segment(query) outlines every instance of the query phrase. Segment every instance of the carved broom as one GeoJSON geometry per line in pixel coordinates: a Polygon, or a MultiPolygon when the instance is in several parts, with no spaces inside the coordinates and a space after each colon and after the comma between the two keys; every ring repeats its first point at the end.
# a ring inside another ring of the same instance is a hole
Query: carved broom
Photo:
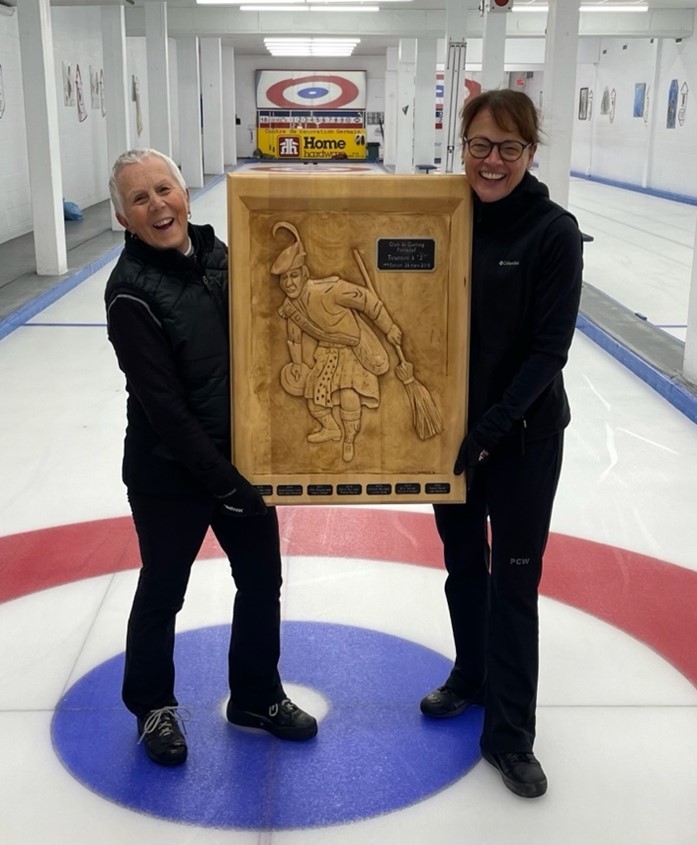
{"type": "MultiPolygon", "coordinates": [[[[394,345],[400,362],[395,369],[395,373],[403,385],[410,403],[412,414],[413,426],[419,438],[425,440],[438,434],[443,430],[442,418],[436,404],[427,388],[415,378],[413,365],[405,359],[401,345],[394,345]]],[[[378,296],[377,292],[360,253],[357,249],[353,249],[354,257],[367,287],[374,295],[378,296]]]]}

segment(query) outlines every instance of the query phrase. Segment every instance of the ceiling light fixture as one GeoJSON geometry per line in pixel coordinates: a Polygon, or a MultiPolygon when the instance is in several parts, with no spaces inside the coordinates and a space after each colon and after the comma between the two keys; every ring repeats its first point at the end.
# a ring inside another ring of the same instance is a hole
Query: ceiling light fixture
{"type": "Polygon", "coordinates": [[[240,11],[247,12],[309,12],[311,8],[307,5],[298,5],[296,0],[291,3],[283,5],[276,5],[272,2],[259,4],[257,0],[254,5],[242,5],[238,7],[240,11]]]}
{"type": "Polygon", "coordinates": [[[308,48],[296,48],[285,50],[268,50],[271,56],[280,58],[299,57],[312,57],[347,58],[352,56],[352,51],[320,50],[308,48]]]}
{"type": "Polygon", "coordinates": [[[302,38],[298,37],[292,38],[277,38],[269,37],[264,39],[265,46],[270,53],[275,56],[317,56],[346,57],[352,55],[354,49],[361,40],[357,38],[302,38]]]}
{"type": "Polygon", "coordinates": [[[282,12],[343,12],[347,13],[360,12],[379,12],[381,7],[374,5],[368,5],[322,6],[307,4],[297,5],[297,0],[290,4],[286,5],[274,5],[273,2],[267,3],[259,3],[258,0],[254,0],[253,4],[239,6],[240,11],[265,12],[273,11],[282,12]]]}
{"type": "MultiPolygon", "coordinates": [[[[321,11],[325,10],[350,12],[359,11],[379,11],[379,7],[370,1],[366,3],[361,0],[196,0],[198,5],[224,5],[235,6],[243,10],[250,10],[262,6],[274,7],[287,6],[306,8],[313,11],[321,11]]],[[[385,3],[402,2],[407,3],[413,0],[380,0],[385,3]]]]}
{"type": "MultiPolygon", "coordinates": [[[[648,5],[597,4],[581,4],[579,8],[581,13],[637,13],[648,12],[649,8],[648,5]]],[[[527,5],[514,5],[512,8],[513,12],[522,13],[547,13],[550,7],[546,4],[531,4],[527,5]]]]}
{"type": "Polygon", "coordinates": [[[585,13],[590,12],[623,13],[641,13],[650,11],[648,5],[642,4],[627,5],[621,4],[580,4],[580,11],[585,13]]]}
{"type": "Polygon", "coordinates": [[[314,12],[380,12],[380,7],[376,5],[341,5],[337,4],[333,5],[320,5],[312,4],[309,9],[314,12]]]}
{"type": "Polygon", "coordinates": [[[346,45],[355,45],[360,43],[361,39],[357,37],[348,37],[344,38],[340,37],[301,36],[277,37],[269,36],[264,38],[264,43],[275,45],[292,45],[312,43],[316,44],[337,45],[345,44],[346,45]]]}
{"type": "Polygon", "coordinates": [[[263,41],[267,47],[289,47],[306,46],[329,47],[354,47],[361,42],[359,38],[350,38],[343,39],[305,37],[291,38],[280,38],[266,37],[263,41]]]}

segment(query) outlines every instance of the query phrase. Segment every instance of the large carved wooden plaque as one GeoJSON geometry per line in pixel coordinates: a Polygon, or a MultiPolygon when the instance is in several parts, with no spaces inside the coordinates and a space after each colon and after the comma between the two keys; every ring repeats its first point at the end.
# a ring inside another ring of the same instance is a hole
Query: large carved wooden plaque
{"type": "Polygon", "coordinates": [[[271,504],[314,504],[463,502],[464,480],[451,472],[465,430],[471,228],[470,189],[463,175],[319,174],[237,173],[228,176],[232,379],[233,462],[271,504]]]}

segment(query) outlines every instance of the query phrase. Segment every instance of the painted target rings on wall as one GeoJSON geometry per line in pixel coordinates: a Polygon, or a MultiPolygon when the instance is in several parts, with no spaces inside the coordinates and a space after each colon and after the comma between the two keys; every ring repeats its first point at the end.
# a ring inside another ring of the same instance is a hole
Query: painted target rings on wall
{"type": "Polygon", "coordinates": [[[265,95],[267,99],[279,108],[298,108],[311,109],[315,108],[330,109],[337,109],[351,107],[360,93],[358,87],[350,80],[344,77],[333,75],[322,76],[314,75],[291,79],[281,80],[273,84],[266,90],[265,95]]]}

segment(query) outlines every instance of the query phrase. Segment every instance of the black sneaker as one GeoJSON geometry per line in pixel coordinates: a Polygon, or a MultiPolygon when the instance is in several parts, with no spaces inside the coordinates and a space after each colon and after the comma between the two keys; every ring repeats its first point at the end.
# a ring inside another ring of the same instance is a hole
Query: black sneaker
{"type": "Polygon", "coordinates": [[[264,712],[257,713],[238,708],[229,700],[227,707],[227,719],[234,725],[263,729],[279,738],[293,740],[304,740],[314,737],[317,733],[317,722],[315,718],[305,712],[287,698],[273,704],[264,712]]]}
{"type": "Polygon", "coordinates": [[[532,752],[495,753],[482,751],[482,755],[485,760],[498,769],[507,788],[521,797],[532,798],[544,795],[547,790],[547,779],[541,765],[532,752]]]}
{"type": "Polygon", "coordinates": [[[148,756],[154,761],[162,765],[172,766],[184,763],[187,758],[187,745],[180,724],[183,728],[183,720],[176,707],[165,707],[151,711],[144,717],[138,719],[139,743],[143,742],[148,756]]]}
{"type": "Polygon", "coordinates": [[[432,718],[449,718],[459,715],[472,704],[479,703],[471,696],[464,696],[449,685],[445,684],[425,696],[420,703],[420,708],[422,713],[432,718]]]}

